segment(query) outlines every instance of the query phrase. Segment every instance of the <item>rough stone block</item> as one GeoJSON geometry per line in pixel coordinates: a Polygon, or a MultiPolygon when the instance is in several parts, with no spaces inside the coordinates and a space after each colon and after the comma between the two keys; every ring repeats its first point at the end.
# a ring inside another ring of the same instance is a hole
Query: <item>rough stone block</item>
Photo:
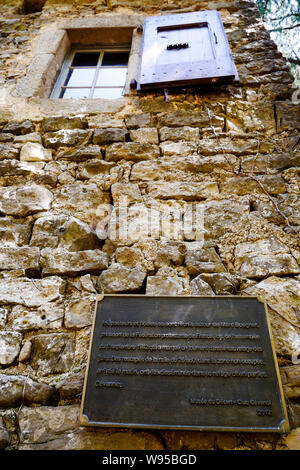
{"type": "Polygon", "coordinates": [[[66,302],[64,322],[64,326],[69,329],[79,329],[87,327],[92,325],[94,310],[95,312],[95,296],[82,296],[81,298],[71,299],[66,302]]]}
{"type": "Polygon", "coordinates": [[[151,117],[150,113],[144,113],[140,114],[133,114],[125,117],[125,122],[128,129],[136,129],[148,127],[151,127],[151,117]]]}
{"type": "Polygon", "coordinates": [[[109,293],[128,292],[136,292],[140,290],[143,284],[144,280],[146,276],[146,272],[143,268],[138,266],[133,268],[129,268],[119,263],[117,263],[112,265],[106,270],[102,272],[98,279],[97,284],[97,289],[101,292],[109,293]]]}
{"type": "Polygon", "coordinates": [[[56,392],[55,388],[44,383],[41,383],[33,380],[29,377],[17,375],[12,375],[0,374],[0,406],[5,408],[8,407],[16,407],[23,403],[27,405],[34,403],[35,404],[43,404],[41,405],[51,404],[55,398],[56,392]]]}
{"type": "Polygon", "coordinates": [[[17,357],[20,351],[22,338],[22,334],[12,331],[0,331],[0,363],[3,367],[9,365],[13,363],[17,357]]]}
{"type": "Polygon", "coordinates": [[[95,274],[99,274],[104,269],[108,267],[109,258],[107,254],[98,249],[94,250],[89,250],[70,252],[63,248],[58,248],[54,249],[50,248],[44,248],[41,252],[40,263],[43,274],[66,274],[73,276],[83,272],[89,272],[95,274]]]}
{"type": "Polygon", "coordinates": [[[195,276],[199,274],[206,273],[217,273],[224,272],[225,268],[218,255],[214,247],[208,247],[201,250],[195,251],[189,251],[186,256],[185,263],[186,266],[190,275],[195,276]]]}
{"type": "Polygon", "coordinates": [[[137,184],[127,183],[114,183],[111,188],[113,202],[115,205],[121,202],[129,204],[131,203],[140,202],[143,200],[139,187],[137,184]]]}
{"type": "Polygon", "coordinates": [[[287,188],[286,184],[281,176],[276,174],[277,175],[260,175],[253,177],[237,177],[229,178],[222,186],[222,192],[227,193],[232,193],[241,196],[248,194],[257,193],[263,193],[267,192],[270,194],[275,195],[286,192],[287,188]]]}
{"type": "Polygon", "coordinates": [[[32,366],[36,371],[39,376],[45,376],[51,374],[56,374],[68,372],[72,366],[74,357],[75,345],[75,339],[73,333],[54,333],[50,334],[43,334],[34,336],[32,340],[33,349],[32,350],[32,366]]]}
{"type": "Polygon", "coordinates": [[[130,137],[133,141],[145,144],[149,143],[150,144],[157,144],[159,143],[158,132],[156,128],[152,128],[148,127],[150,128],[142,128],[130,131],[130,137]]]}
{"type": "Polygon", "coordinates": [[[10,318],[14,330],[23,332],[42,329],[46,330],[49,329],[58,329],[62,327],[65,310],[63,302],[49,302],[37,308],[28,308],[18,305],[13,307],[11,311],[10,318]]]}
{"type": "Polygon", "coordinates": [[[72,252],[76,251],[89,250],[98,248],[99,242],[96,235],[89,225],[74,217],[62,214],[56,215],[50,214],[38,218],[35,222],[33,227],[30,245],[42,248],[64,248],[72,252]]]}
{"type": "Polygon", "coordinates": [[[31,133],[34,131],[34,127],[33,123],[29,120],[25,120],[21,122],[18,122],[12,121],[5,126],[4,125],[3,132],[6,133],[10,133],[16,135],[23,135],[31,133]]]}
{"type": "Polygon", "coordinates": [[[136,162],[142,160],[149,160],[157,158],[160,156],[160,151],[158,146],[154,144],[143,144],[136,142],[127,142],[125,143],[117,143],[113,144],[106,150],[106,154],[105,159],[108,161],[118,161],[123,159],[136,162]]]}
{"type": "Polygon", "coordinates": [[[8,246],[19,246],[28,245],[31,233],[31,225],[28,221],[21,219],[15,219],[11,217],[4,218],[0,218],[0,244],[8,246]]]}
{"type": "Polygon", "coordinates": [[[198,276],[201,280],[207,283],[213,290],[216,295],[231,295],[235,293],[238,289],[239,285],[239,280],[237,276],[231,274],[226,272],[220,273],[204,273],[198,276]]]}
{"type": "Polygon", "coordinates": [[[290,355],[300,350],[300,339],[298,330],[292,324],[285,320],[285,318],[293,323],[297,324],[298,320],[295,312],[295,308],[300,308],[300,284],[299,280],[291,278],[280,278],[275,276],[271,276],[255,285],[247,288],[242,292],[248,295],[252,295],[256,296],[262,301],[266,301],[268,307],[276,350],[278,354],[292,356],[290,355]]]}
{"type": "Polygon", "coordinates": [[[14,136],[14,143],[17,144],[35,143],[42,144],[42,139],[40,134],[36,132],[32,132],[34,133],[25,134],[25,135],[14,136]]]}
{"type": "Polygon", "coordinates": [[[190,284],[191,290],[192,295],[203,296],[215,296],[214,292],[208,283],[203,280],[200,276],[198,276],[192,280],[190,284]]]}
{"type": "Polygon", "coordinates": [[[85,129],[87,126],[87,122],[86,118],[76,117],[68,117],[63,116],[59,117],[52,117],[44,119],[42,123],[42,132],[44,133],[53,132],[65,129],[85,129]]]}
{"type": "Polygon", "coordinates": [[[116,142],[125,142],[128,135],[128,131],[126,129],[120,128],[107,128],[105,129],[97,129],[94,131],[93,140],[93,144],[101,145],[110,144],[116,142]]]}
{"type": "Polygon", "coordinates": [[[241,171],[244,172],[265,173],[267,169],[278,170],[283,170],[287,168],[300,165],[300,154],[295,152],[294,155],[291,151],[291,153],[279,153],[268,155],[263,155],[244,157],[241,158],[241,171]]]}
{"type": "Polygon", "coordinates": [[[57,148],[66,146],[67,147],[74,147],[85,142],[87,145],[89,142],[89,131],[81,129],[65,129],[55,132],[48,132],[44,134],[43,139],[45,147],[49,147],[57,149],[57,148]]]}
{"type": "Polygon", "coordinates": [[[197,144],[193,142],[183,141],[179,141],[181,142],[165,142],[160,145],[162,152],[163,155],[170,156],[170,155],[185,156],[190,155],[197,154],[197,144]]]}
{"type": "Polygon", "coordinates": [[[164,266],[178,266],[183,265],[187,250],[184,242],[180,242],[169,240],[171,241],[161,241],[158,246],[154,263],[156,268],[160,268],[164,266]]]}
{"type": "Polygon", "coordinates": [[[159,134],[161,142],[168,141],[180,141],[182,140],[187,141],[198,142],[199,140],[200,132],[198,128],[188,127],[190,126],[185,126],[181,128],[179,128],[163,127],[159,129],[159,134]]]}
{"type": "Polygon", "coordinates": [[[4,160],[9,159],[9,160],[13,159],[17,159],[19,156],[19,149],[16,147],[10,144],[0,144],[0,160],[4,160]]]}
{"type": "Polygon", "coordinates": [[[277,128],[277,132],[281,132],[287,130],[292,130],[300,128],[300,104],[295,104],[291,102],[277,102],[276,105],[277,128]]]}
{"type": "Polygon", "coordinates": [[[198,183],[191,182],[187,184],[186,182],[162,182],[152,183],[148,185],[148,194],[154,198],[165,199],[180,199],[189,201],[196,200],[194,201],[201,200],[215,196],[219,194],[218,185],[214,180],[209,182],[198,183]]]}
{"type": "Polygon", "coordinates": [[[12,304],[14,305],[19,304],[28,307],[39,307],[50,302],[61,300],[65,290],[65,281],[56,276],[53,276],[48,278],[42,279],[12,278],[4,278],[0,279],[0,302],[7,304],[12,304]]]}
{"type": "Polygon", "coordinates": [[[165,113],[158,113],[158,122],[160,127],[182,127],[186,126],[191,127],[196,127],[200,128],[207,127],[210,125],[223,127],[224,123],[224,118],[216,115],[215,113],[210,113],[210,116],[205,110],[199,111],[194,111],[178,110],[173,112],[165,113]]]}
{"type": "Polygon", "coordinates": [[[102,161],[102,153],[101,148],[97,145],[87,145],[82,148],[78,148],[74,150],[72,147],[70,150],[63,149],[65,150],[59,152],[56,157],[56,160],[61,160],[76,161],[74,162],[81,161],[85,161],[91,159],[101,159],[102,161]]]}
{"type": "Polygon", "coordinates": [[[22,269],[34,271],[39,271],[39,249],[35,247],[5,247],[5,249],[2,249],[0,253],[0,270],[9,270],[22,269]]]}
{"type": "Polygon", "coordinates": [[[51,161],[52,159],[52,154],[51,150],[45,149],[41,144],[37,143],[28,142],[22,146],[20,154],[20,161],[36,162],[40,162],[51,161]]]}
{"type": "Polygon", "coordinates": [[[19,217],[23,217],[32,214],[45,210],[49,210],[50,208],[53,197],[52,193],[47,189],[38,185],[29,185],[22,187],[13,187],[1,189],[0,196],[0,213],[7,215],[11,215],[19,217]]]}

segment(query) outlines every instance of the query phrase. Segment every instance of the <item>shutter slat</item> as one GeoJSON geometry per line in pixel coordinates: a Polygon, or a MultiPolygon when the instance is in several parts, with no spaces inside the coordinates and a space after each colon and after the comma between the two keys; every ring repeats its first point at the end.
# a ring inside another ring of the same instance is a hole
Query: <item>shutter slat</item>
{"type": "Polygon", "coordinates": [[[144,25],[142,53],[139,72],[138,90],[168,86],[174,86],[221,81],[232,81],[238,79],[236,68],[233,61],[221,18],[217,11],[210,11],[150,17],[146,19],[144,25]]]}

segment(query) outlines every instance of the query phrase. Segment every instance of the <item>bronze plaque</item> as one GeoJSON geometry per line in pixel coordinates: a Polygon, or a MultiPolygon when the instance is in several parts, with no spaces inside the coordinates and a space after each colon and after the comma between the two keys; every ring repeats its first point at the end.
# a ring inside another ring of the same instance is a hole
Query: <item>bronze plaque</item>
{"type": "Polygon", "coordinates": [[[99,296],[95,317],[81,409],[81,425],[96,426],[199,430],[288,432],[288,422],[277,364],[271,338],[266,306],[253,297],[166,297],[119,295],[99,296]]]}

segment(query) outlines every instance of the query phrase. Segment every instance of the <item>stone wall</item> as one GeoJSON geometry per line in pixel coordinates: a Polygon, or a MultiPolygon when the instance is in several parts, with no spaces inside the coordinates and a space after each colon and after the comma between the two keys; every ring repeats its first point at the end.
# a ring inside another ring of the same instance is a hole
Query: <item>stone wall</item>
{"type": "Polygon", "coordinates": [[[300,109],[292,100],[293,84],[287,65],[266,31],[254,1],[130,0],[48,0],[40,12],[25,14],[22,0],[2,0],[0,4],[0,245],[0,448],[19,449],[300,449],[300,366],[291,361],[300,350],[300,262],[299,243],[300,221],[300,137],[300,109]],[[267,301],[292,431],[288,436],[245,433],[216,433],[86,428],[77,425],[96,292],[183,295],[254,295],[267,301]],[[94,20],[101,16],[113,21],[116,16],[136,16],[209,9],[220,10],[240,78],[240,83],[170,91],[168,103],[161,92],[138,94],[134,91],[116,101],[96,100],[92,103],[64,102],[43,97],[26,97],[14,94],[19,81],[26,78],[41,33],[50,31],[62,20],[94,20]],[[129,203],[127,210],[128,235],[107,233],[107,222],[119,224],[124,195],[129,203]],[[204,214],[204,228],[190,225],[190,230],[181,230],[181,222],[192,207],[204,214]],[[160,218],[154,234],[144,231],[150,208],[160,218]],[[204,245],[197,249],[194,234],[198,227],[204,234],[204,245]]]}

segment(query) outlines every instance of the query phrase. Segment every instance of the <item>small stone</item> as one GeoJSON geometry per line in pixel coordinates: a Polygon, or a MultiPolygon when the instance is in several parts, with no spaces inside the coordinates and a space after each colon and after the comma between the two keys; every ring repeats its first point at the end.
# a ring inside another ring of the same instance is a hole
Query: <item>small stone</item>
{"type": "Polygon", "coordinates": [[[30,358],[32,346],[32,342],[27,340],[23,345],[20,352],[19,357],[19,362],[23,363],[24,362],[28,361],[30,358]]]}
{"type": "Polygon", "coordinates": [[[71,276],[76,275],[82,272],[89,272],[95,274],[99,274],[104,269],[108,267],[109,258],[107,254],[98,249],[96,250],[89,250],[70,252],[62,248],[53,249],[49,248],[46,248],[41,251],[40,263],[43,274],[67,274],[71,276]]]}
{"type": "Polygon", "coordinates": [[[10,439],[9,434],[7,430],[4,426],[4,424],[2,418],[0,418],[0,450],[4,450],[7,446],[9,442],[10,439]]]}
{"type": "Polygon", "coordinates": [[[110,144],[116,142],[125,142],[128,135],[128,131],[126,129],[120,128],[121,129],[115,128],[107,128],[105,129],[97,129],[94,131],[93,140],[93,144],[102,145],[110,144]]]}
{"type": "Polygon", "coordinates": [[[20,156],[20,161],[38,162],[43,161],[48,161],[52,160],[52,152],[49,150],[44,148],[41,144],[37,143],[28,142],[23,145],[21,149],[20,156]]]}
{"type": "Polygon", "coordinates": [[[0,160],[5,160],[18,159],[19,155],[19,149],[14,146],[10,144],[0,144],[0,160]]]}
{"type": "Polygon", "coordinates": [[[5,325],[7,321],[8,314],[8,310],[3,308],[0,308],[0,328],[3,328],[5,325]]]}
{"type": "Polygon", "coordinates": [[[73,333],[52,333],[50,334],[45,334],[37,335],[32,338],[32,342],[33,346],[32,351],[32,366],[37,372],[38,376],[43,376],[68,372],[72,366],[74,357],[75,347],[75,339],[73,333]]]}
{"type": "Polygon", "coordinates": [[[21,344],[22,338],[22,334],[12,331],[0,331],[0,365],[8,365],[12,364],[17,357],[20,351],[21,344]]]}
{"type": "Polygon", "coordinates": [[[66,303],[65,307],[64,326],[70,329],[79,329],[87,327],[92,325],[94,310],[95,312],[95,296],[86,296],[81,298],[69,300],[66,303]]]}
{"type": "Polygon", "coordinates": [[[15,135],[22,135],[26,134],[31,133],[34,131],[34,127],[32,122],[28,120],[26,120],[22,122],[11,122],[4,127],[3,130],[4,134],[6,132],[11,133],[15,135]]]}
{"type": "Polygon", "coordinates": [[[134,247],[120,247],[116,250],[115,254],[117,262],[122,264],[127,267],[130,268],[140,267],[145,265],[145,261],[142,250],[138,248],[134,247]]]}
{"type": "Polygon", "coordinates": [[[15,219],[11,217],[7,217],[5,218],[0,218],[0,241],[1,245],[12,246],[19,246],[28,245],[30,237],[31,231],[31,224],[23,219],[15,219]]]}
{"type": "Polygon", "coordinates": [[[167,242],[163,241],[159,243],[156,255],[154,262],[156,269],[165,266],[179,266],[183,264],[185,258],[186,252],[186,246],[184,242],[170,241],[167,242]]]}
{"type": "Polygon", "coordinates": [[[239,281],[237,277],[229,273],[208,273],[199,275],[199,277],[205,282],[212,288],[216,295],[227,295],[234,294],[238,289],[239,281]]]}
{"type": "Polygon", "coordinates": [[[102,272],[98,279],[97,284],[97,288],[99,292],[111,293],[124,292],[135,292],[140,290],[143,284],[144,280],[146,276],[146,272],[142,267],[129,268],[119,263],[117,263],[112,265],[106,270],[102,272]]]}
{"type": "Polygon", "coordinates": [[[74,399],[78,399],[81,395],[83,390],[84,376],[84,371],[73,374],[69,374],[67,377],[56,384],[56,388],[59,392],[60,400],[65,401],[63,402],[70,401],[74,401],[74,399]]]}
{"type": "Polygon", "coordinates": [[[0,142],[3,143],[13,142],[14,138],[13,134],[7,133],[0,133],[0,142]]]}
{"type": "Polygon", "coordinates": [[[121,203],[131,204],[137,202],[142,202],[143,199],[139,188],[138,184],[126,183],[114,183],[111,187],[111,191],[114,205],[121,203]]]}
{"type": "Polygon", "coordinates": [[[210,113],[203,111],[192,111],[178,110],[173,112],[165,113],[159,113],[158,116],[159,127],[182,127],[186,126],[191,127],[199,127],[197,128],[208,127],[209,125],[218,126],[224,126],[224,118],[218,116],[214,113],[210,113]]]}
{"type": "Polygon", "coordinates": [[[216,252],[215,248],[211,247],[211,248],[208,247],[201,250],[195,251],[189,251],[186,256],[185,263],[186,266],[190,275],[195,276],[199,274],[206,273],[215,273],[224,272],[225,268],[221,260],[216,252]]]}
{"type": "Polygon", "coordinates": [[[198,276],[192,280],[190,284],[192,293],[192,295],[207,296],[213,296],[215,295],[212,289],[208,283],[203,280],[200,276],[198,276]]]}

